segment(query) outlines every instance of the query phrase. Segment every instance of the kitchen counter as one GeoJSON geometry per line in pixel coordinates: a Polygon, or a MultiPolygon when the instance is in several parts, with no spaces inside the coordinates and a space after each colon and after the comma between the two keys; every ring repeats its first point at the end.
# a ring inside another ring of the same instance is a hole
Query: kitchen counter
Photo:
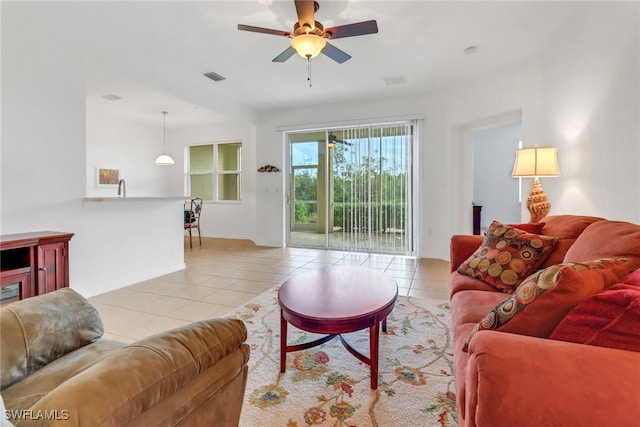
{"type": "Polygon", "coordinates": [[[120,203],[133,202],[156,201],[184,201],[190,198],[186,196],[149,196],[137,197],[133,196],[131,197],[89,197],[83,198],[84,202],[99,202],[120,203]]]}

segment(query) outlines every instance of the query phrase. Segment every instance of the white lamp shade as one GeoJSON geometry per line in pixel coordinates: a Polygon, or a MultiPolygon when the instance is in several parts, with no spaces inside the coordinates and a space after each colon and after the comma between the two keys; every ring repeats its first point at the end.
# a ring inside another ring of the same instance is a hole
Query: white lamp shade
{"type": "Polygon", "coordinates": [[[293,47],[300,56],[310,59],[315,57],[320,54],[320,53],[326,44],[326,40],[322,37],[314,34],[303,34],[294,37],[291,42],[291,46],[293,47]]]}
{"type": "Polygon", "coordinates": [[[516,150],[516,159],[512,175],[514,177],[535,177],[546,176],[548,177],[560,175],[557,158],[557,149],[553,147],[536,147],[534,148],[527,148],[516,150]]]}
{"type": "Polygon", "coordinates": [[[168,165],[174,165],[175,161],[168,155],[163,153],[156,158],[155,163],[157,165],[163,166],[168,165]]]}

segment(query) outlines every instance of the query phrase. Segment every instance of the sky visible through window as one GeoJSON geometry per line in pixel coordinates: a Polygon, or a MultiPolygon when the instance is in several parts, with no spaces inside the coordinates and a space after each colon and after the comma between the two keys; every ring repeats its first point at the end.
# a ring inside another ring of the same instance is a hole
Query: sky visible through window
{"type": "MultiPolygon", "coordinates": [[[[406,161],[407,157],[406,148],[406,138],[402,136],[395,136],[393,137],[372,138],[372,160],[375,162],[380,161],[380,151],[382,148],[382,162],[381,169],[390,172],[403,172],[406,168],[406,161]]],[[[318,141],[311,141],[309,142],[298,142],[291,144],[291,158],[292,166],[318,165],[318,141]]],[[[347,140],[353,145],[344,145],[341,147],[343,151],[343,159],[348,162],[361,162],[363,157],[368,156],[368,139],[365,138],[347,140]]]]}
{"type": "Polygon", "coordinates": [[[291,144],[292,162],[292,166],[313,165],[318,165],[318,154],[317,141],[311,142],[303,142],[291,144]]]}

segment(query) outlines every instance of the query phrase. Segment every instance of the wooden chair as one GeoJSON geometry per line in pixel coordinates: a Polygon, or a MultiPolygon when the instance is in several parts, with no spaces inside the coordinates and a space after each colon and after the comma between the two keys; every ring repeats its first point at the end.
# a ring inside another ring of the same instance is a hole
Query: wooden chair
{"type": "Polygon", "coordinates": [[[200,216],[202,208],[203,203],[203,199],[195,197],[185,202],[184,209],[184,229],[188,230],[189,234],[190,244],[190,248],[192,248],[192,229],[197,229],[199,237],[200,247],[201,245],[200,222],[200,216]]]}

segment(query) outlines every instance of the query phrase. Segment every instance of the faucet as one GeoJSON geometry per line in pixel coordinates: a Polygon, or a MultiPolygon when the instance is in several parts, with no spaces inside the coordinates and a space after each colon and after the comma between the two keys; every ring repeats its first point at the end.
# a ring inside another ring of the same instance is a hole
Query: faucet
{"type": "Polygon", "coordinates": [[[126,198],[126,184],[124,179],[120,179],[118,183],[118,193],[117,191],[118,197],[120,197],[126,198]]]}

